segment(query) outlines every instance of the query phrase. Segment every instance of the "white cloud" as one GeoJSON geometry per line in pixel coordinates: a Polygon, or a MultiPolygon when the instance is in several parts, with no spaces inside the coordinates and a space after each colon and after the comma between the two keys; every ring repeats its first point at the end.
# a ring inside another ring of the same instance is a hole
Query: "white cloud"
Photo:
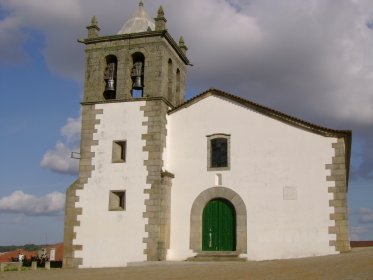
{"type": "MultiPolygon", "coordinates": [[[[373,30],[367,27],[367,23],[372,19],[373,2],[369,0],[342,0],[337,2],[321,0],[308,1],[298,0],[228,0],[191,0],[187,1],[163,0],[145,1],[145,7],[153,17],[160,3],[164,6],[169,30],[177,40],[179,35],[183,35],[189,48],[189,55],[195,66],[189,70],[190,86],[198,88],[220,87],[233,93],[267,103],[284,110],[308,117],[317,114],[319,118],[333,118],[350,122],[366,123],[373,118],[373,95],[371,88],[373,81],[373,54],[370,49],[373,44],[373,30]]],[[[83,76],[84,58],[82,54],[83,47],[76,43],[76,38],[86,36],[85,26],[89,23],[91,16],[96,14],[102,31],[102,35],[115,34],[136,9],[136,1],[121,1],[117,0],[99,1],[51,0],[45,6],[42,0],[31,1],[25,0],[0,0],[6,9],[12,12],[11,17],[5,18],[4,22],[11,20],[12,32],[6,32],[8,40],[16,40],[15,49],[23,44],[22,36],[26,35],[23,27],[34,28],[44,33],[45,43],[44,54],[47,64],[51,70],[65,76],[81,80],[83,76]]],[[[0,34],[7,29],[0,26],[0,34]]]]}
{"type": "Polygon", "coordinates": [[[53,192],[48,194],[42,197],[37,197],[33,195],[26,194],[22,191],[14,191],[11,195],[4,197],[0,197],[0,211],[3,213],[10,213],[23,214],[27,216],[43,216],[60,215],[63,213],[65,201],[65,195],[61,193],[57,192],[53,192]]]}
{"type": "Polygon", "coordinates": [[[67,122],[60,130],[63,137],[63,141],[59,140],[56,144],[54,149],[47,151],[44,155],[40,163],[42,167],[58,173],[64,174],[77,175],[79,167],[79,160],[70,157],[72,152],[79,152],[80,148],[79,147],[81,124],[81,116],[75,118],[68,118],[67,122]]]}
{"type": "MultiPolygon", "coordinates": [[[[373,1],[369,0],[312,1],[296,0],[187,0],[145,0],[145,7],[151,15],[155,16],[157,8],[161,3],[164,8],[168,29],[177,41],[182,34],[189,48],[188,55],[195,66],[188,68],[188,89],[204,89],[216,87],[313,122],[341,129],[351,129],[364,140],[364,155],[359,174],[365,177],[370,176],[368,172],[373,162],[373,155],[365,152],[373,149],[373,134],[363,134],[368,130],[373,131],[373,54],[371,50],[373,43],[373,29],[367,26],[372,21],[373,1]]],[[[35,29],[43,34],[44,44],[43,52],[47,66],[54,72],[60,75],[82,81],[84,73],[83,45],[76,43],[76,39],[86,36],[85,26],[89,24],[92,14],[97,16],[102,35],[115,34],[136,9],[136,1],[111,0],[103,1],[50,0],[46,6],[42,0],[0,0],[0,6],[10,12],[0,23],[0,59],[5,57],[11,60],[19,54],[26,55],[22,48],[29,35],[26,30],[35,29]]],[[[67,143],[71,138],[65,135],[67,143]]]]}
{"type": "Polygon", "coordinates": [[[81,117],[77,117],[79,118],[68,118],[66,125],[61,128],[61,133],[65,138],[68,143],[75,143],[79,142],[80,137],[81,125],[81,117]]]}
{"type": "Polygon", "coordinates": [[[71,158],[71,152],[78,150],[76,149],[70,148],[64,145],[66,144],[58,141],[54,149],[48,151],[44,154],[43,158],[40,163],[42,167],[46,168],[58,173],[76,175],[78,171],[78,166],[79,162],[75,159],[71,158]]]}

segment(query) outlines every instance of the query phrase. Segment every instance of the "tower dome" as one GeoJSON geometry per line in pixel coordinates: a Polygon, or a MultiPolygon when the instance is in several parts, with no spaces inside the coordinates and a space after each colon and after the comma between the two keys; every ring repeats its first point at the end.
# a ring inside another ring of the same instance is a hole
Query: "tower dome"
{"type": "Polygon", "coordinates": [[[141,2],[140,0],[138,8],[134,16],[127,21],[122,27],[118,33],[119,34],[139,33],[140,32],[153,31],[155,28],[155,24],[153,20],[145,10],[144,7],[142,0],[141,2]]]}

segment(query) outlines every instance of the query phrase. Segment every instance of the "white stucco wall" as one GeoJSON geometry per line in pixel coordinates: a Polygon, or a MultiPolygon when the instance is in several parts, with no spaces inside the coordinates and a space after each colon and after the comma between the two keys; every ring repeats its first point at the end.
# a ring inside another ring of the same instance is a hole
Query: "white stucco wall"
{"type": "Polygon", "coordinates": [[[329,240],[335,240],[335,234],[328,234],[328,227],[335,224],[328,219],[332,209],[328,204],[333,195],[328,193],[328,187],[334,185],[325,179],[331,172],[325,169],[325,164],[330,163],[334,152],[331,145],[337,139],[325,137],[305,131],[257,113],[243,106],[217,96],[210,96],[193,105],[168,115],[167,153],[166,169],[175,174],[173,181],[171,205],[171,247],[168,253],[168,260],[182,260],[194,255],[189,248],[190,232],[190,209],[195,199],[202,191],[215,186],[215,177],[217,173],[222,174],[222,186],[230,188],[240,195],[245,203],[247,212],[247,258],[253,260],[258,260],[299,257],[330,254],[336,253],[334,247],[329,246],[329,240]],[[231,167],[229,171],[207,171],[207,134],[224,133],[231,135],[231,167]],[[283,195],[284,187],[296,187],[297,198],[293,200],[284,200],[283,195]]]}
{"type": "Polygon", "coordinates": [[[99,141],[98,146],[93,146],[92,150],[95,154],[92,164],[96,167],[83,190],[78,190],[77,195],[81,198],[75,205],[83,208],[83,214],[78,216],[81,226],[75,228],[76,238],[72,243],[82,245],[84,250],[75,252],[77,258],[83,258],[83,267],[94,267],[123,266],[130,261],[142,261],[147,258],[143,253],[145,246],[142,239],[147,236],[144,229],[146,221],[142,216],[145,211],[144,201],[147,197],[143,191],[146,187],[146,168],[143,161],[147,158],[147,152],[142,151],[145,141],[141,139],[141,135],[146,133],[146,127],[142,126],[142,122],[147,120],[139,107],[145,105],[144,101],[136,102],[110,103],[96,105],[96,109],[103,109],[103,114],[97,115],[100,120],[100,124],[96,125],[97,133],[94,134],[94,139],[99,141]],[[126,211],[108,211],[110,190],[126,190],[126,211]],[[112,163],[112,150],[113,140],[127,140],[127,154],[125,163],[112,163]]]}

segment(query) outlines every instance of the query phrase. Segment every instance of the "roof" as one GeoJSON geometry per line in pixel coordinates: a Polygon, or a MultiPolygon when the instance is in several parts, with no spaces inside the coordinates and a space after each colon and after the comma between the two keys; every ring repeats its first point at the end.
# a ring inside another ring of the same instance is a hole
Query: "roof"
{"type": "Polygon", "coordinates": [[[346,181],[348,186],[349,170],[351,150],[351,144],[352,134],[351,130],[339,130],[328,128],[315,124],[311,123],[289,115],[259,104],[223,91],[214,88],[210,88],[210,89],[200,94],[176,107],[170,110],[168,113],[171,114],[193,105],[207,97],[212,96],[218,96],[240,104],[252,110],[292,126],[317,134],[328,137],[344,138],[345,144],[345,161],[347,174],[346,181]]]}
{"type": "Polygon", "coordinates": [[[33,256],[35,256],[35,251],[27,251],[22,249],[18,249],[13,251],[8,252],[4,252],[4,253],[0,255],[0,262],[7,262],[12,261],[12,257],[14,259],[18,259],[18,255],[21,254],[22,254],[28,259],[29,259],[33,256]]]}
{"type": "MultiPolygon", "coordinates": [[[[0,262],[7,262],[11,261],[12,257],[14,259],[18,258],[18,256],[21,252],[27,259],[29,259],[34,256],[38,256],[38,250],[32,251],[28,251],[21,249],[15,249],[17,250],[6,252],[0,254],[0,262]]],[[[59,244],[55,244],[46,246],[48,257],[50,253],[50,249],[54,248],[55,250],[55,260],[58,261],[62,261],[63,257],[63,250],[64,248],[63,243],[57,243],[59,244]]]]}
{"type": "Polygon", "coordinates": [[[118,33],[119,34],[126,34],[144,32],[150,31],[154,31],[155,27],[155,24],[153,20],[149,15],[144,8],[143,2],[141,0],[138,7],[138,8],[134,16],[127,21],[125,23],[122,27],[118,33]]]}

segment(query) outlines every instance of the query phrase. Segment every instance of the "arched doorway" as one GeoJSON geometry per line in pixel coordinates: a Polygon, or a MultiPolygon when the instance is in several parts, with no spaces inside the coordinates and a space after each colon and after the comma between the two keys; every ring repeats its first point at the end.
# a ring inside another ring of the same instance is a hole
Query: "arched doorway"
{"type": "Polygon", "coordinates": [[[204,208],[203,212],[202,223],[202,251],[236,251],[236,213],[234,207],[228,200],[220,198],[216,198],[209,201],[204,208]]]}
{"type": "Polygon", "coordinates": [[[244,254],[247,253],[247,213],[245,204],[240,195],[231,189],[226,187],[212,187],[201,192],[194,201],[191,209],[190,218],[190,248],[196,253],[200,253],[203,251],[202,244],[202,231],[203,210],[209,201],[219,198],[228,201],[232,204],[235,211],[236,225],[235,229],[236,231],[236,242],[235,251],[240,254],[244,254]]]}

